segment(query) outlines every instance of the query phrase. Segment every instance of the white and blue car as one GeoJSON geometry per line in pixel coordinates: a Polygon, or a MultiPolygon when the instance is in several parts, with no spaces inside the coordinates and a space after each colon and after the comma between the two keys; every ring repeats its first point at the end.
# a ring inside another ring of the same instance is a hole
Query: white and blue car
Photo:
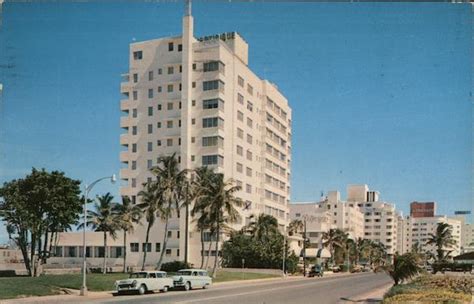
{"type": "Polygon", "coordinates": [[[173,278],[173,284],[174,288],[178,288],[183,289],[186,291],[199,288],[205,289],[209,287],[212,283],[212,278],[208,274],[206,270],[198,269],[183,269],[178,271],[178,272],[173,278]]]}

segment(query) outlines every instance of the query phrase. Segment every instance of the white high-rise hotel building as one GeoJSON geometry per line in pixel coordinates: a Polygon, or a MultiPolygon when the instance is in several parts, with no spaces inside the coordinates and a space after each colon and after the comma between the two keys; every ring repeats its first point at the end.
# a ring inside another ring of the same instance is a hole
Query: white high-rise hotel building
{"type": "MultiPolygon", "coordinates": [[[[240,35],[234,32],[197,38],[193,34],[193,20],[189,3],[183,21],[183,36],[169,37],[130,44],[129,72],[122,77],[121,92],[124,97],[120,106],[124,114],[120,123],[124,131],[119,141],[124,148],[119,157],[123,165],[120,174],[124,182],[120,194],[131,197],[136,204],[140,199],[137,193],[142,190],[142,184],[153,177],[149,169],[157,164],[158,156],[176,154],[182,168],[192,169],[206,165],[225,175],[225,179],[231,178],[243,188],[238,194],[246,204],[240,211],[242,220],[233,228],[238,229],[247,223],[252,214],[266,213],[275,216],[281,226],[287,225],[289,209],[291,146],[291,110],[286,99],[274,84],[260,78],[248,67],[248,45],[240,35]]],[[[153,226],[149,244],[143,244],[146,225],[138,226],[130,239],[129,249],[131,262],[140,260],[145,250],[149,251],[147,261],[154,265],[162,247],[164,224],[159,222],[153,226]]],[[[184,260],[184,238],[185,216],[170,220],[170,239],[165,257],[167,261],[184,260]]],[[[200,236],[190,219],[188,260],[197,265],[201,259],[200,236]]],[[[216,255],[215,250],[203,254],[216,255]]]]}

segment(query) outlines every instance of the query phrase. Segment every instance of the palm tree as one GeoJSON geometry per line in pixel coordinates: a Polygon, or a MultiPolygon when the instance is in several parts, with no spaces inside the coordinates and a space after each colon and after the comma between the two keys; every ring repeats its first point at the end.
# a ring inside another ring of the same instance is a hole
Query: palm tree
{"type": "Polygon", "coordinates": [[[276,218],[270,215],[264,214],[260,214],[255,221],[251,222],[247,227],[247,231],[257,240],[262,241],[268,240],[278,233],[278,222],[276,218]]]}
{"type": "Polygon", "coordinates": [[[162,208],[162,202],[160,194],[157,189],[155,183],[147,183],[144,185],[145,189],[141,190],[138,194],[141,198],[141,202],[138,206],[144,214],[147,222],[147,227],[145,240],[146,246],[142,263],[142,270],[144,270],[147,256],[149,237],[151,227],[154,225],[156,218],[161,214],[162,208]]]}
{"type": "MultiPolygon", "coordinates": [[[[119,227],[115,219],[115,212],[114,214],[115,203],[112,202],[113,196],[109,193],[101,196],[97,196],[98,203],[96,202],[94,206],[95,211],[91,210],[88,210],[86,221],[86,226],[89,226],[96,231],[102,231],[104,239],[104,249],[103,270],[103,274],[106,274],[107,270],[106,268],[107,264],[108,251],[107,248],[107,234],[110,234],[115,240],[116,236],[116,232],[119,227]]],[[[78,230],[83,228],[83,224],[78,225],[78,230]]]]}
{"type": "Polygon", "coordinates": [[[216,238],[215,251],[215,257],[213,271],[213,277],[215,278],[217,274],[217,265],[219,253],[219,244],[221,231],[225,230],[228,223],[233,223],[237,221],[239,214],[235,206],[240,207],[242,206],[242,199],[235,197],[235,193],[242,188],[239,186],[233,186],[233,180],[224,181],[224,175],[215,173],[211,180],[211,181],[205,195],[208,197],[204,200],[209,204],[203,209],[207,212],[209,212],[209,222],[211,230],[215,231],[216,238]]]}
{"type": "MultiPolygon", "coordinates": [[[[200,268],[203,268],[204,264],[204,247],[205,243],[204,238],[204,234],[205,230],[209,230],[211,228],[210,221],[210,214],[208,209],[209,201],[209,195],[210,184],[212,181],[212,179],[215,175],[213,171],[207,167],[200,167],[195,170],[195,177],[191,183],[191,199],[194,200],[194,205],[191,211],[191,216],[194,217],[199,216],[193,220],[197,223],[197,228],[200,232],[201,250],[201,264],[200,268]]],[[[212,246],[212,238],[209,245],[212,246]]],[[[212,235],[214,231],[210,231],[211,235],[212,235]]]]}
{"type": "Polygon", "coordinates": [[[437,262],[441,262],[446,259],[448,254],[444,254],[450,249],[446,249],[456,244],[456,242],[453,238],[452,233],[452,226],[447,223],[442,222],[437,225],[435,234],[430,233],[426,244],[435,246],[436,250],[436,258],[437,262]]]}
{"type": "Polygon", "coordinates": [[[173,213],[176,212],[179,218],[180,207],[181,209],[181,203],[185,198],[187,183],[187,174],[189,170],[185,169],[183,170],[179,170],[179,164],[175,154],[168,156],[163,156],[159,157],[157,166],[151,168],[151,172],[158,178],[154,183],[155,183],[160,194],[162,202],[161,217],[165,222],[163,246],[157,266],[158,269],[160,269],[167,246],[168,236],[168,222],[173,213]]]}
{"type": "Polygon", "coordinates": [[[136,205],[132,205],[130,198],[127,196],[122,196],[122,204],[115,205],[114,211],[116,216],[116,220],[123,231],[124,240],[123,241],[124,246],[123,247],[124,251],[123,256],[124,262],[123,269],[124,274],[127,269],[126,261],[127,251],[127,234],[134,231],[134,224],[139,223],[143,213],[141,208],[136,205]]]}
{"type": "Polygon", "coordinates": [[[343,240],[344,234],[343,230],[337,229],[331,229],[327,232],[323,232],[322,236],[323,244],[324,247],[328,247],[331,254],[331,259],[334,261],[335,248],[338,247],[343,248],[344,246],[343,240]]]}
{"type": "Polygon", "coordinates": [[[394,281],[394,285],[398,285],[399,283],[411,278],[420,272],[420,268],[417,264],[417,257],[413,253],[409,252],[402,255],[395,255],[394,260],[393,266],[388,271],[390,275],[394,281]]]}
{"type": "Polygon", "coordinates": [[[297,219],[290,221],[288,228],[288,235],[292,235],[297,234],[304,229],[304,224],[302,220],[297,219]]]}
{"type": "Polygon", "coordinates": [[[360,260],[361,256],[367,249],[370,245],[370,241],[366,239],[360,237],[356,239],[353,244],[355,253],[355,261],[357,265],[360,264],[360,260]]]}

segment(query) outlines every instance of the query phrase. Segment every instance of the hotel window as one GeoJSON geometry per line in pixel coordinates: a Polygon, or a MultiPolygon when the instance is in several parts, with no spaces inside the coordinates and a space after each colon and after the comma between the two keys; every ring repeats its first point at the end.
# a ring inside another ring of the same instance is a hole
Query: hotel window
{"type": "Polygon", "coordinates": [[[147,169],[150,169],[153,165],[153,161],[151,160],[147,160],[147,169]]]}
{"type": "Polygon", "coordinates": [[[182,85],[183,84],[179,83],[179,91],[182,91],[182,85]]]}
{"type": "Polygon", "coordinates": [[[134,60],[141,60],[143,57],[143,52],[141,51],[135,51],[134,53],[133,51],[133,56],[134,60]]]}
{"type": "Polygon", "coordinates": [[[196,88],[196,82],[192,82],[192,88],[196,88]]]}
{"type": "Polygon", "coordinates": [[[243,139],[243,130],[239,128],[237,128],[237,136],[242,139],[243,139]]]}
{"type": "Polygon", "coordinates": [[[238,103],[242,105],[244,104],[244,99],[243,94],[242,96],[239,92],[238,94],[238,103]]]}
{"type": "Polygon", "coordinates": [[[195,137],[191,137],[191,143],[195,143],[195,137]]]}
{"type": "Polygon", "coordinates": [[[203,91],[214,90],[216,90],[220,88],[223,88],[224,83],[222,81],[218,80],[213,80],[211,81],[204,81],[203,84],[203,91]]]}
{"type": "Polygon", "coordinates": [[[243,88],[244,86],[244,79],[240,76],[238,76],[238,85],[243,88]]]}
{"type": "Polygon", "coordinates": [[[192,100],[192,106],[195,106],[196,104],[196,100],[192,100]]]}
{"type": "Polygon", "coordinates": [[[249,101],[247,101],[247,109],[251,112],[253,112],[253,104],[249,101]]]}
{"type": "Polygon", "coordinates": [[[183,45],[182,44],[178,44],[178,52],[182,52],[183,48],[183,45]]]}
{"type": "Polygon", "coordinates": [[[192,68],[194,70],[196,70],[197,66],[196,63],[193,63],[192,68]]]}
{"type": "Polygon", "coordinates": [[[179,128],[183,125],[182,124],[181,120],[178,120],[178,126],[179,128]]]}
{"type": "Polygon", "coordinates": [[[152,142],[148,142],[147,145],[147,150],[148,152],[152,152],[153,148],[152,149],[153,145],[152,142]]]}
{"type": "Polygon", "coordinates": [[[168,45],[168,51],[173,51],[174,50],[174,46],[173,42],[169,42],[168,45]]]}
{"type": "Polygon", "coordinates": [[[251,151],[249,150],[247,150],[246,155],[247,159],[251,161],[252,161],[253,155],[251,151]]]}
{"type": "Polygon", "coordinates": [[[172,237],[172,231],[168,231],[167,233],[167,237],[170,238],[172,237]]]}
{"type": "Polygon", "coordinates": [[[252,169],[248,167],[246,169],[246,175],[249,177],[253,176],[252,175],[252,169]]]}
{"type": "Polygon", "coordinates": [[[136,74],[133,74],[133,82],[136,83],[138,82],[138,74],[134,73],[136,74]]]}
{"type": "Polygon", "coordinates": [[[212,136],[210,137],[203,137],[202,140],[202,144],[204,147],[211,146],[217,146],[218,144],[218,136],[212,136]]]}
{"type": "Polygon", "coordinates": [[[157,128],[161,128],[161,122],[157,122],[157,128]]]}
{"type": "Polygon", "coordinates": [[[137,126],[132,126],[132,135],[137,135],[137,126]]]}
{"type": "Polygon", "coordinates": [[[133,178],[131,180],[131,187],[134,188],[136,187],[136,180],[137,179],[133,178]]]}
{"type": "Polygon", "coordinates": [[[167,110],[173,110],[173,104],[174,103],[171,102],[167,103],[167,110]]]}
{"type": "Polygon", "coordinates": [[[169,84],[167,87],[167,92],[171,93],[172,91],[173,93],[173,84],[169,84]]]}
{"type": "Polygon", "coordinates": [[[153,107],[148,107],[148,116],[152,116],[153,114],[153,107]]]}
{"type": "Polygon", "coordinates": [[[168,66],[167,73],[170,74],[174,74],[174,68],[175,67],[171,66],[169,68],[168,66]]]}
{"type": "Polygon", "coordinates": [[[243,122],[243,120],[244,116],[242,112],[238,111],[237,112],[237,118],[238,120],[243,122]]]}
{"type": "Polygon", "coordinates": [[[167,139],[167,146],[173,146],[173,139],[167,139]]]}
{"type": "Polygon", "coordinates": [[[180,147],[181,143],[181,138],[179,136],[178,140],[178,144],[180,147]]]}
{"type": "Polygon", "coordinates": [[[217,117],[212,117],[208,118],[203,118],[202,121],[202,127],[205,128],[210,128],[219,126],[219,121],[223,122],[223,120],[221,118],[217,117]]]}
{"type": "Polygon", "coordinates": [[[162,87],[160,86],[159,85],[157,90],[159,94],[160,93],[162,92],[162,87]]]}
{"type": "Polygon", "coordinates": [[[161,146],[162,145],[161,140],[157,140],[157,146],[161,146]]]}
{"type": "Polygon", "coordinates": [[[247,134],[247,141],[249,144],[253,144],[253,139],[251,135],[249,134],[247,134]]]}
{"type": "Polygon", "coordinates": [[[154,133],[153,132],[153,125],[152,124],[148,124],[148,134],[154,133]]]}
{"type": "Polygon", "coordinates": [[[132,161],[131,166],[131,170],[136,170],[137,165],[136,161],[132,161]]]}
{"type": "Polygon", "coordinates": [[[195,117],[194,119],[193,117],[191,121],[192,125],[195,125],[196,121],[195,117]]]}
{"type": "Polygon", "coordinates": [[[136,153],[137,151],[137,144],[133,143],[135,144],[132,144],[132,153],[136,153]]]}
{"type": "Polygon", "coordinates": [[[219,107],[219,99],[215,98],[217,99],[213,99],[203,100],[203,109],[214,109],[219,107]]]}
{"type": "Polygon", "coordinates": [[[252,186],[250,184],[246,184],[246,192],[248,193],[252,193],[252,186]]]}
{"type": "Polygon", "coordinates": [[[241,146],[237,145],[236,147],[236,151],[238,155],[243,156],[243,148],[241,146]]]}
{"type": "Polygon", "coordinates": [[[194,162],[195,160],[195,155],[191,155],[191,161],[194,162]]]}
{"type": "Polygon", "coordinates": [[[160,252],[161,250],[161,243],[155,243],[155,252],[160,252]]]}
{"type": "Polygon", "coordinates": [[[240,163],[236,163],[236,168],[237,172],[242,173],[243,171],[243,165],[240,163]]]}
{"type": "Polygon", "coordinates": [[[162,70],[160,67],[158,70],[158,74],[161,75],[162,75],[162,70]]]}
{"type": "Polygon", "coordinates": [[[166,249],[166,255],[171,255],[172,252],[171,249],[166,249]]]}
{"type": "Polygon", "coordinates": [[[153,71],[149,71],[148,76],[149,81],[152,81],[154,79],[154,75],[153,71]]]}
{"type": "Polygon", "coordinates": [[[148,89],[148,97],[149,99],[153,98],[153,89],[148,89]]]}
{"type": "Polygon", "coordinates": [[[253,87],[251,85],[247,84],[247,92],[251,95],[253,95],[253,87]]]}
{"type": "Polygon", "coordinates": [[[139,243],[130,243],[130,251],[133,252],[139,252],[139,243]]]}
{"type": "Polygon", "coordinates": [[[247,126],[251,128],[253,128],[253,123],[252,119],[248,118],[247,119],[247,126]]]}
{"type": "Polygon", "coordinates": [[[151,252],[151,243],[142,243],[142,252],[151,252]]]}
{"type": "Polygon", "coordinates": [[[137,109],[136,108],[132,110],[132,116],[133,118],[137,118],[138,114],[137,109]]]}
{"type": "Polygon", "coordinates": [[[163,105],[159,104],[157,106],[158,111],[161,111],[162,110],[162,106],[163,105]]]}
{"type": "Polygon", "coordinates": [[[133,100],[137,100],[138,98],[138,92],[137,91],[133,91],[132,96],[133,96],[133,100]]]}
{"type": "Polygon", "coordinates": [[[179,73],[182,73],[182,65],[180,65],[179,68],[179,73]]]}
{"type": "Polygon", "coordinates": [[[202,157],[202,164],[203,166],[210,165],[222,165],[223,163],[223,157],[219,155],[205,155],[203,156],[202,157]]]}

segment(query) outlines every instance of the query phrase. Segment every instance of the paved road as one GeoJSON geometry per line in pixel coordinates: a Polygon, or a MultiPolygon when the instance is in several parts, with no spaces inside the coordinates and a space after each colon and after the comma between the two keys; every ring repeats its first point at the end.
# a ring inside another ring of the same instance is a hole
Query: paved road
{"type": "Polygon", "coordinates": [[[250,303],[255,304],[302,303],[306,304],[313,303],[323,304],[336,303],[349,303],[353,301],[346,301],[342,299],[353,299],[360,295],[382,287],[391,282],[390,278],[385,274],[364,273],[348,275],[338,275],[322,278],[309,278],[278,280],[274,280],[266,282],[240,283],[236,286],[228,285],[212,286],[209,290],[177,291],[169,292],[165,294],[153,294],[141,296],[119,296],[109,299],[99,299],[94,303],[163,303],[184,304],[199,303],[214,304],[218,303],[233,304],[250,303]]]}

